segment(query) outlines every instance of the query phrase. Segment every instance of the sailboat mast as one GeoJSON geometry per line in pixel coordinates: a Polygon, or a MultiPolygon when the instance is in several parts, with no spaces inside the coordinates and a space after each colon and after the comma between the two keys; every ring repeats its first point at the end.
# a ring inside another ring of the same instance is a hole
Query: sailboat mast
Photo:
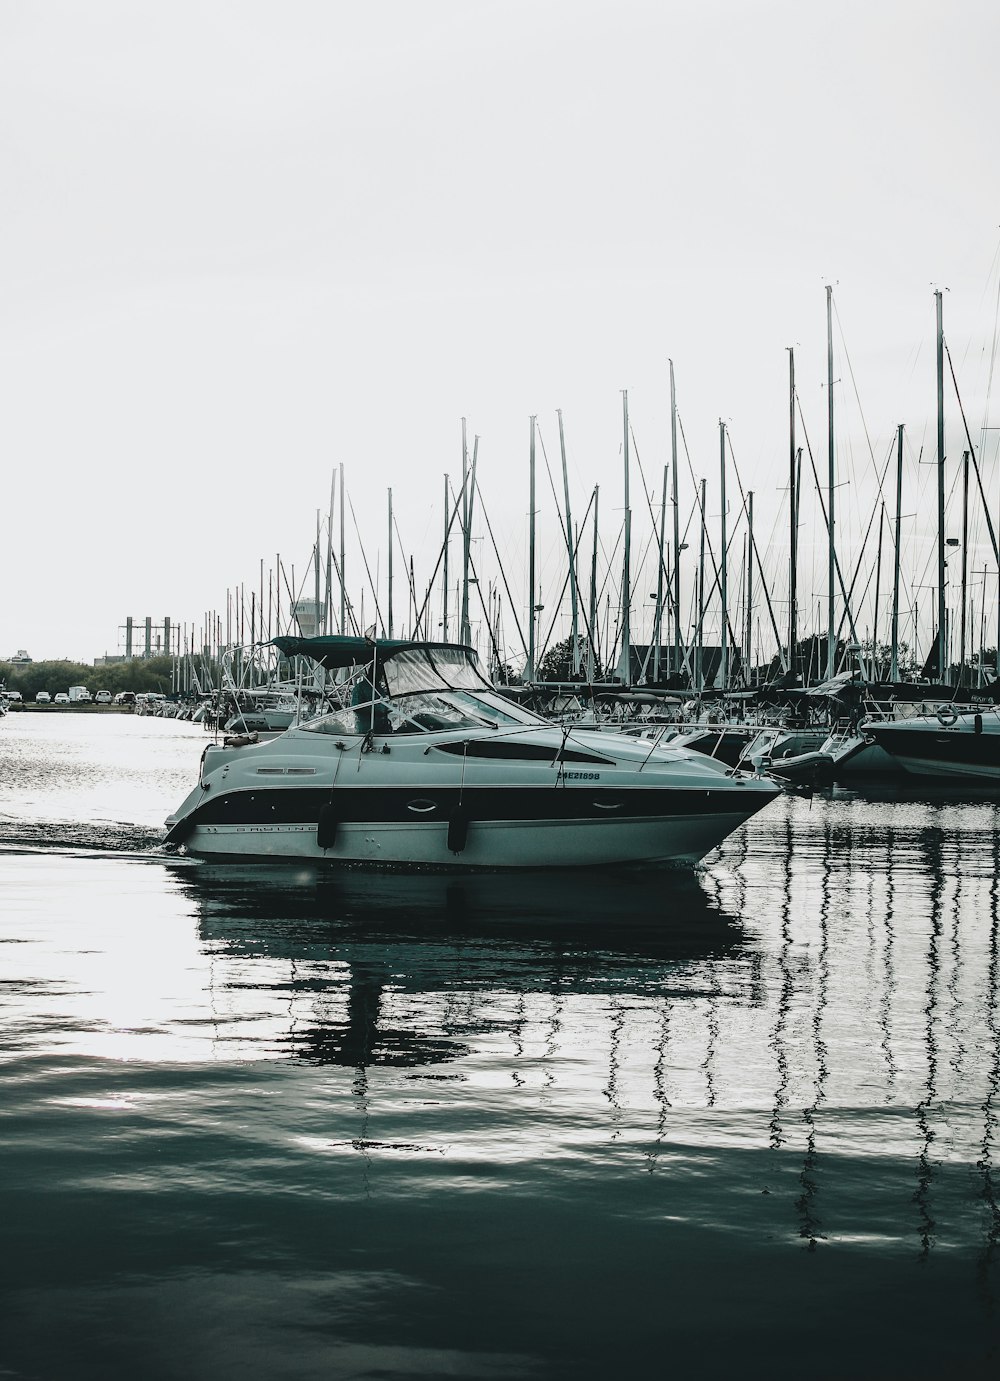
{"type": "Polygon", "coordinates": [[[630,585],[631,529],[630,495],[629,491],[630,467],[628,403],[627,390],[623,390],[624,477],[624,557],[622,587],[622,680],[626,686],[631,686],[631,646],[630,613],[631,592],[630,585]]]}
{"type": "Polygon", "coordinates": [[[721,606],[720,666],[718,685],[724,692],[728,683],[728,626],[727,543],[726,484],[726,425],[720,418],[719,426],[720,442],[720,482],[721,502],[720,525],[720,568],[719,575],[721,606]]]}
{"type": "Polygon", "coordinates": [[[340,518],[340,625],[339,630],[342,635],[346,633],[346,585],[345,562],[345,518],[346,500],[344,484],[344,468],[342,462],[339,466],[340,518]]]}
{"type": "Polygon", "coordinates": [[[701,517],[700,534],[700,549],[699,553],[696,643],[696,688],[699,692],[704,689],[703,660],[703,635],[705,580],[706,509],[706,481],[703,477],[701,481],[700,506],[701,517]]]}
{"type": "Polygon", "coordinates": [[[883,532],[885,519],[884,502],[880,495],[879,522],[872,627],[872,637],[870,679],[874,682],[880,680],[878,672],[878,628],[882,570],[883,532]]]}
{"type": "Polygon", "coordinates": [[[393,635],[393,517],[392,488],[388,487],[388,553],[387,576],[387,611],[388,619],[387,636],[391,639],[393,635]]]}
{"type": "Polygon", "coordinates": [[[832,679],[836,670],[835,575],[835,454],[832,306],[832,285],[826,285],[827,319],[827,366],[828,412],[828,594],[827,679],[832,679]]]}
{"type": "Polygon", "coordinates": [[[677,412],[674,371],[672,359],[669,363],[671,417],[671,473],[673,516],[673,584],[674,606],[674,647],[672,672],[679,673],[681,664],[681,617],[680,594],[680,539],[678,485],[677,412]]]}
{"type": "MultiPolygon", "coordinates": [[[[471,532],[474,516],[474,510],[479,437],[475,435],[474,440],[468,492],[468,503],[466,511],[467,532],[465,543],[467,571],[471,565],[470,554],[471,548],[471,532]]],[[[471,577],[467,576],[464,588],[464,616],[462,632],[462,643],[471,646],[472,636],[468,605],[468,589],[471,577]]]]}
{"type": "Polygon", "coordinates": [[[938,674],[940,682],[944,684],[947,668],[946,625],[945,546],[945,487],[944,464],[945,457],[944,402],[944,364],[943,297],[942,292],[939,288],[935,291],[936,311],[937,418],[937,432],[938,564],[937,620],[938,624],[938,674]]]}
{"type": "Polygon", "coordinates": [[[468,597],[470,552],[469,529],[469,487],[467,433],[467,423],[464,416],[461,420],[462,452],[462,507],[463,553],[462,584],[461,591],[460,638],[463,643],[468,642],[468,597]]]}
{"type": "Polygon", "coordinates": [[[533,414],[530,419],[529,476],[529,592],[528,613],[529,617],[528,656],[526,671],[526,679],[530,682],[534,680],[535,672],[535,629],[536,625],[535,610],[536,597],[535,590],[535,523],[536,479],[535,437],[536,429],[536,418],[533,414]]]}
{"type": "Polygon", "coordinates": [[[321,618],[321,604],[320,600],[321,588],[321,549],[320,545],[321,535],[320,510],[316,510],[316,539],[314,553],[314,591],[315,607],[313,628],[318,632],[322,626],[326,630],[321,618]]]}
{"type": "MultiPolygon", "coordinates": [[[[328,635],[331,631],[332,613],[333,581],[333,542],[334,520],[336,488],[336,469],[331,474],[330,498],[327,531],[325,599],[324,620],[324,630],[328,635]]],[[[318,621],[316,627],[318,632],[319,626],[318,621]]]]}
{"type": "Polygon", "coordinates": [[[750,686],[752,663],[752,615],[753,593],[753,491],[748,491],[747,498],[748,537],[747,546],[746,622],[745,649],[746,684],[750,686]]]}
{"type": "Polygon", "coordinates": [[[892,611],[890,681],[894,683],[899,679],[898,651],[899,647],[899,607],[901,523],[903,448],[903,425],[899,423],[897,431],[897,463],[896,486],[895,537],[893,598],[892,611]]]}
{"type": "Polygon", "coordinates": [[[590,585],[589,620],[590,636],[588,654],[588,681],[593,684],[597,667],[596,639],[597,635],[597,602],[598,598],[597,583],[598,529],[599,486],[594,487],[594,527],[590,585]]]}
{"type": "Polygon", "coordinates": [[[961,606],[960,623],[960,649],[958,675],[958,687],[962,687],[964,683],[966,652],[966,614],[968,579],[968,498],[970,453],[966,450],[963,454],[963,487],[962,532],[961,606]]]}
{"type": "Polygon", "coordinates": [[[444,523],[443,546],[443,605],[442,614],[443,640],[446,644],[449,640],[449,606],[448,602],[449,590],[449,541],[450,523],[449,519],[450,501],[450,488],[449,477],[446,473],[444,477],[444,523]]]}
{"type": "Polygon", "coordinates": [[[788,655],[789,665],[794,675],[795,663],[795,646],[797,638],[797,550],[798,516],[796,434],[795,417],[795,367],[794,348],[789,348],[789,539],[789,597],[788,620],[788,655]]]}
{"type": "Polygon", "coordinates": [[[660,668],[662,635],[664,552],[668,467],[664,465],[661,498],[661,507],[658,552],[657,581],[654,628],[653,669],[653,680],[656,685],[660,680],[660,668]]]}
{"type": "Polygon", "coordinates": [[[571,661],[573,677],[577,676],[580,669],[580,654],[578,642],[578,591],[571,511],[571,503],[562,412],[560,408],[557,413],[564,491],[566,536],[568,557],[571,606],[571,661]]]}

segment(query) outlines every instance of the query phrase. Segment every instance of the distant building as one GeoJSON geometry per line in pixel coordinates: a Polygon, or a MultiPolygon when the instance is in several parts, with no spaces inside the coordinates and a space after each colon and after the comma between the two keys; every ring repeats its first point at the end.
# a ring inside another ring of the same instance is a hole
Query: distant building
{"type": "Polygon", "coordinates": [[[321,633],[324,625],[326,610],[325,601],[318,602],[314,599],[300,598],[293,603],[292,611],[299,628],[300,636],[305,637],[312,637],[321,633]]]}
{"type": "Polygon", "coordinates": [[[180,652],[178,624],[165,616],[161,624],[155,624],[149,615],[140,621],[129,616],[120,631],[124,633],[124,656],[115,660],[147,659],[180,652]]]}
{"type": "Polygon", "coordinates": [[[10,665],[22,665],[31,663],[33,659],[25,649],[18,649],[16,654],[8,659],[10,665]]]}

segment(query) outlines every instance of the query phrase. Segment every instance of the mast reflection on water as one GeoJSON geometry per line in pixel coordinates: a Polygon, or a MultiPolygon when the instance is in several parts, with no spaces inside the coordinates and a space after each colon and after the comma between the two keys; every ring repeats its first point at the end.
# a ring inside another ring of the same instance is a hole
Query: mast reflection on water
{"type": "Polygon", "coordinates": [[[339,1374],[367,1348],[358,1374],[610,1376],[674,1363],[684,1374],[727,1375],[753,1358],[779,1376],[809,1361],[815,1376],[993,1374],[1000,1305],[997,1139],[1000,1116],[1000,807],[995,799],[926,790],[779,799],[692,873],[445,877],[336,872],[317,867],[209,864],[159,855],[131,808],[137,776],[116,796],[112,758],[82,755],[60,786],[31,765],[52,757],[22,735],[18,773],[7,776],[5,843],[0,847],[4,1138],[0,1139],[7,1250],[0,1270],[10,1366],[32,1375],[148,1375],[148,1338],[164,1352],[158,1376],[185,1373],[170,1349],[175,1331],[207,1376],[265,1373],[339,1374]],[[163,1328],[164,1299],[185,1328],[163,1328]]]}

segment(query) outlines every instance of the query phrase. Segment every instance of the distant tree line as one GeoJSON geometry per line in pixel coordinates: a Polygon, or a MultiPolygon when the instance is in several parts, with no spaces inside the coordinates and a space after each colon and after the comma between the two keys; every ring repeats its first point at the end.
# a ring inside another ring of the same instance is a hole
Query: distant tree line
{"type": "Polygon", "coordinates": [[[44,690],[52,694],[68,690],[70,685],[85,685],[92,694],[100,690],[108,690],[114,694],[124,690],[139,692],[155,691],[165,694],[170,693],[173,660],[169,655],[155,658],[137,659],[95,666],[63,660],[20,663],[0,662],[0,686],[19,691],[25,701],[33,700],[38,691],[44,690]]]}
{"type": "MultiPolygon", "coordinates": [[[[566,682],[573,679],[573,648],[572,637],[570,636],[552,646],[542,658],[537,667],[537,680],[544,682],[566,682]]],[[[577,642],[579,664],[584,676],[588,663],[588,644],[584,635],[578,635],[577,642]]],[[[595,669],[595,679],[602,680],[603,672],[599,664],[595,669]]]]}

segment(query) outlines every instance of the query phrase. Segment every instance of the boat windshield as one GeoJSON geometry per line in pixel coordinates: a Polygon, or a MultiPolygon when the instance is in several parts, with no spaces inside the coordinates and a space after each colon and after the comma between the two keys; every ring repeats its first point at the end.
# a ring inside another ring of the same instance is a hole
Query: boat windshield
{"type": "Polygon", "coordinates": [[[545,725],[549,723],[541,716],[507,699],[493,690],[485,691],[481,690],[471,694],[465,694],[462,698],[475,702],[481,714],[484,710],[491,719],[502,724],[545,725]]]}
{"type": "Polygon", "coordinates": [[[388,733],[415,733],[472,728],[497,727],[496,721],[488,718],[482,707],[478,707],[471,697],[455,693],[433,694],[414,693],[387,704],[388,733]]]}
{"type": "Polygon", "coordinates": [[[463,647],[436,647],[411,648],[388,657],[380,664],[379,671],[384,678],[389,694],[393,698],[418,692],[448,691],[453,690],[486,691],[491,689],[489,681],[481,675],[474,653],[463,647]]]}
{"type": "Polygon", "coordinates": [[[499,727],[496,715],[472,696],[457,692],[427,693],[415,692],[390,700],[375,694],[373,699],[369,683],[365,683],[369,688],[363,698],[354,697],[351,705],[299,725],[302,730],[334,735],[403,734],[499,727]]]}
{"type": "Polygon", "coordinates": [[[464,647],[412,647],[387,657],[375,668],[370,665],[338,689],[346,702],[342,708],[298,726],[306,731],[337,735],[416,733],[544,723],[539,717],[499,696],[481,673],[474,653],[464,647]]]}
{"type": "Polygon", "coordinates": [[[346,706],[331,713],[320,715],[301,723],[297,727],[304,731],[326,734],[337,737],[362,735],[368,731],[359,724],[359,718],[354,708],[346,706]]]}

